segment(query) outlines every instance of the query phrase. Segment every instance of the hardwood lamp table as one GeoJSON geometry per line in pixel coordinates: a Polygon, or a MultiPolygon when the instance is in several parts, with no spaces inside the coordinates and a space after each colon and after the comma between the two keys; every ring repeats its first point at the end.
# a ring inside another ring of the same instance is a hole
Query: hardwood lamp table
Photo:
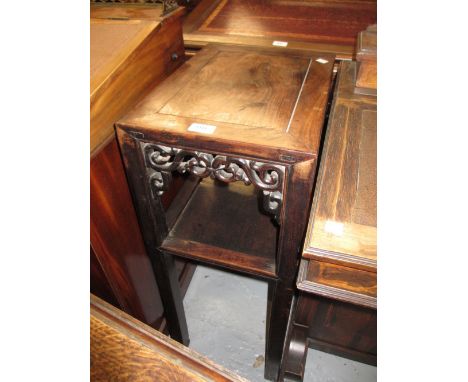
{"type": "Polygon", "coordinates": [[[267,279],[269,283],[266,336],[265,378],[277,380],[299,259],[299,251],[305,232],[320,141],[331,81],[334,57],[307,53],[290,54],[279,49],[255,49],[208,45],[156,88],[130,113],[116,124],[117,135],[144,238],[146,249],[152,261],[165,310],[171,337],[185,344],[189,342],[187,325],[173,264],[174,255],[267,279]],[[168,211],[162,208],[161,197],[175,175],[184,178],[184,184],[168,211]]]}

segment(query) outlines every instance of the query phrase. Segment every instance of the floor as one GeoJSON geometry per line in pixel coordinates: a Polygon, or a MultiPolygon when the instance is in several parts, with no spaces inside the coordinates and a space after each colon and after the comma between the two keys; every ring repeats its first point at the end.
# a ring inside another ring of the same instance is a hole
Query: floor
{"type": "MultiPolygon", "coordinates": [[[[195,350],[253,382],[263,381],[266,301],[267,297],[267,286],[266,282],[219,270],[198,265],[184,300],[190,336],[190,348],[195,350]]],[[[304,382],[365,382],[376,381],[377,368],[322,352],[309,349],[306,366],[304,382]]]]}

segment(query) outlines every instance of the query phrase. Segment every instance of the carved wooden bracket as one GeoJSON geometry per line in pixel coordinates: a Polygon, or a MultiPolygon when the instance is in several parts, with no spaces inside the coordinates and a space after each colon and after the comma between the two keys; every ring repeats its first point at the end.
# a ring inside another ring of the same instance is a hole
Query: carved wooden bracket
{"type": "Polygon", "coordinates": [[[225,182],[241,181],[248,185],[252,184],[263,191],[263,204],[265,211],[274,215],[275,219],[279,222],[283,193],[283,183],[285,167],[281,165],[260,162],[252,160],[221,155],[215,155],[149,143],[141,143],[151,189],[154,196],[161,196],[168,188],[172,178],[171,171],[177,171],[181,173],[189,173],[202,178],[209,177],[225,182]]]}

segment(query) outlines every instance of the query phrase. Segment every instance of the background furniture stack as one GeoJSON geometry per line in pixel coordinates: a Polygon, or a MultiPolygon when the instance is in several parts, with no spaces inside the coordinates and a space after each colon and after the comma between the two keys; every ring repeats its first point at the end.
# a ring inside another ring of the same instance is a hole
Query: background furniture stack
{"type": "Polygon", "coordinates": [[[199,49],[209,43],[220,43],[239,46],[266,47],[276,46],[284,50],[310,52],[330,53],[336,55],[337,60],[353,58],[358,33],[377,21],[376,14],[377,4],[376,0],[308,0],[294,1],[272,0],[267,1],[251,0],[202,0],[187,17],[184,22],[184,41],[187,48],[192,49],[199,49]]]}
{"type": "Polygon", "coordinates": [[[297,283],[299,297],[291,319],[283,370],[286,379],[302,381],[308,346],[340,355],[366,363],[376,364],[377,346],[376,332],[377,326],[377,249],[376,245],[377,227],[376,193],[377,189],[376,158],[377,119],[376,76],[376,25],[359,34],[358,43],[357,62],[342,62],[339,69],[337,84],[321,159],[319,173],[297,283]]]}
{"type": "MultiPolygon", "coordinates": [[[[163,309],[151,264],[144,247],[128,187],[115,135],[113,124],[141,99],[151,89],[182,64],[184,57],[182,34],[182,18],[184,11],[180,9],[163,16],[163,6],[159,4],[150,7],[124,6],[115,7],[105,4],[91,6],[90,44],[91,48],[90,120],[91,134],[91,161],[90,165],[91,179],[91,291],[102,298],[155,328],[163,326],[163,309]]],[[[183,291],[187,288],[193,269],[181,261],[178,265],[178,272],[183,291]]],[[[172,192],[165,196],[164,204],[170,205],[172,192]]]]}

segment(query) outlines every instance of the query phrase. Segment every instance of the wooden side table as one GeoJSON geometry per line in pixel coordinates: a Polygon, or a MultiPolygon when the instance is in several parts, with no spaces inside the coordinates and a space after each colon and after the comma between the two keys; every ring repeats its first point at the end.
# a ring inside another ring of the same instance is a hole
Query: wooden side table
{"type": "Polygon", "coordinates": [[[213,45],[205,48],[167,79],[141,102],[137,108],[117,123],[117,134],[148,254],[152,259],[168,320],[171,336],[184,344],[189,343],[188,331],[180,293],[174,274],[173,255],[215,265],[267,279],[269,283],[269,297],[267,314],[265,376],[269,379],[277,379],[298,264],[300,245],[305,232],[323,122],[329,93],[334,57],[310,54],[290,54],[270,49],[257,50],[213,45]],[[171,182],[174,173],[184,174],[185,183],[168,212],[162,208],[161,199],[171,182]]]}
{"type": "Polygon", "coordinates": [[[307,233],[297,283],[299,294],[296,305],[293,309],[281,374],[288,380],[301,381],[303,377],[308,347],[333,353],[359,361],[375,365],[377,357],[377,205],[376,148],[377,126],[377,100],[375,96],[363,95],[362,89],[356,89],[359,77],[358,62],[341,62],[339,70],[336,90],[327,130],[307,233]]]}

